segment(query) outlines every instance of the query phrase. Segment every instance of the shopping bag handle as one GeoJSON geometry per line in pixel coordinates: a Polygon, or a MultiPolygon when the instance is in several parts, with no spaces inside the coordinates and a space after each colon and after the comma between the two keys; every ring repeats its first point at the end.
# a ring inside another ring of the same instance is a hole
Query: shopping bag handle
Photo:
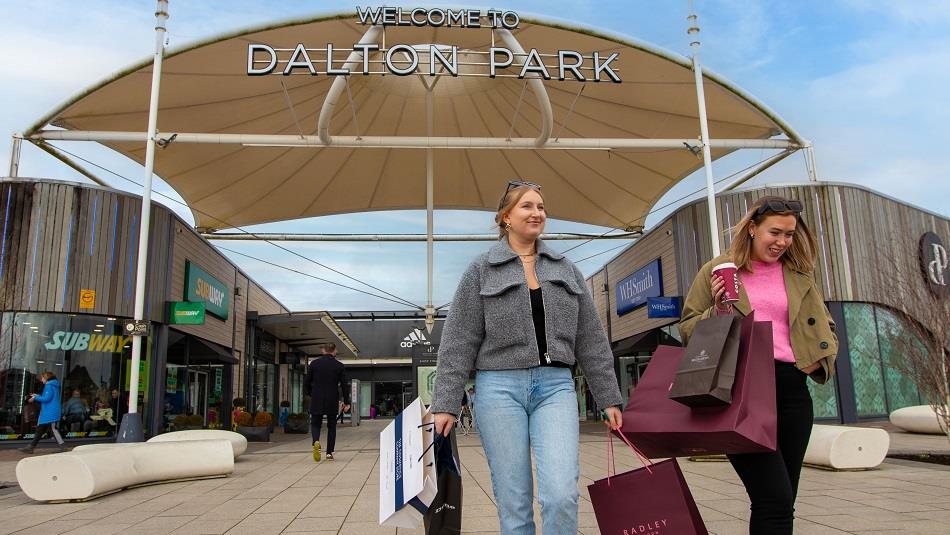
{"type": "MultiPolygon", "coordinates": [[[[613,444],[612,442],[614,434],[611,429],[607,429],[608,441],[608,462],[607,479],[608,487],[610,484],[611,472],[616,476],[616,470],[615,466],[613,444]]],[[[647,470],[649,474],[653,474],[652,470],[650,467],[653,463],[637,448],[632,443],[622,432],[617,432],[616,435],[620,437],[633,451],[647,470]]]]}

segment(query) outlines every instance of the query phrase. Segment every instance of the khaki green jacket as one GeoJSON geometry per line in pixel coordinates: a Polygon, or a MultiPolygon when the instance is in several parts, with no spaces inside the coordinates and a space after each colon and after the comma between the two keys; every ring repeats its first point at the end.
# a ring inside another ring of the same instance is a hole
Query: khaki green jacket
{"type": "MultiPolygon", "coordinates": [[[[815,363],[820,363],[821,367],[809,376],[822,385],[833,375],[835,358],[838,347],[834,322],[815,283],[814,274],[795,271],[785,264],[783,272],[788,299],[790,340],[798,369],[806,368],[815,363]]],[[[715,314],[713,299],[710,283],[712,267],[732,260],[726,255],[722,255],[704,265],[694,279],[684,304],[679,329],[686,344],[696,323],[715,314]]],[[[738,315],[747,316],[752,310],[745,288],[740,286],[740,300],[732,306],[738,315]]]]}

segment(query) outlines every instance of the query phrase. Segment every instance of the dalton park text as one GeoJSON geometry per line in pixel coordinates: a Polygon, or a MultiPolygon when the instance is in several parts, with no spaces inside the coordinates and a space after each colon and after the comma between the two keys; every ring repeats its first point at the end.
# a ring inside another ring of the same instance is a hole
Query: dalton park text
{"type": "MultiPolygon", "coordinates": [[[[622,83],[618,69],[611,65],[620,55],[616,52],[603,57],[598,51],[586,55],[572,49],[543,53],[534,48],[523,52],[500,46],[492,46],[486,51],[459,50],[456,45],[440,44],[396,44],[386,47],[377,42],[364,39],[348,48],[337,48],[331,42],[315,48],[298,42],[293,48],[281,48],[262,43],[249,43],[247,50],[247,76],[278,74],[286,76],[294,74],[344,76],[355,74],[369,75],[373,74],[405,76],[416,74],[462,76],[516,77],[522,79],[530,76],[549,79],[622,83]],[[460,72],[460,65],[476,69],[487,67],[487,72],[460,72]],[[488,56],[474,61],[461,60],[467,55],[488,56]],[[383,55],[382,60],[372,60],[370,54],[377,52],[383,55]],[[346,53],[347,59],[333,57],[335,52],[346,53]],[[517,72],[503,72],[514,65],[517,72]]],[[[456,26],[464,28],[489,28],[507,31],[518,27],[520,16],[512,11],[486,10],[465,10],[381,7],[377,8],[356,8],[360,24],[376,26],[456,26]]]]}

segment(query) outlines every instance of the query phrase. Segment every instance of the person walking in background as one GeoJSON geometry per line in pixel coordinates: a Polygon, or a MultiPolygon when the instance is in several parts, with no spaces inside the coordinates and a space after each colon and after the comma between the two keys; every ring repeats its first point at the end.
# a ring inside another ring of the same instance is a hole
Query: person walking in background
{"type": "Polygon", "coordinates": [[[776,381],[777,435],[777,452],[730,454],[729,459],[746,488],[751,502],[750,533],[754,535],[789,535],[793,533],[794,508],[800,474],[813,423],[813,407],[806,381],[809,377],[821,385],[831,378],[838,346],[834,323],[813,277],[818,252],[815,239],[801,217],[803,207],[800,201],[774,197],[763,197],[755,203],[733,229],[733,238],[728,252],[705,264],[695,278],[686,299],[679,327],[686,344],[697,322],[712,315],[734,313],[744,316],[755,310],[755,320],[770,321],[772,325],[776,381]],[[738,267],[740,276],[740,300],[733,305],[723,303],[724,280],[712,274],[713,266],[730,261],[738,267]]]}
{"type": "Polygon", "coordinates": [[[311,427],[314,461],[318,462],[321,458],[320,434],[324,415],[326,415],[328,428],[327,439],[326,458],[332,461],[335,448],[338,402],[342,391],[343,410],[348,410],[350,402],[349,391],[345,375],[345,366],[336,359],[337,350],[335,344],[329,343],[321,348],[322,355],[309,363],[305,379],[304,390],[310,394],[310,401],[311,427]]]}
{"type": "Polygon", "coordinates": [[[67,451],[63,439],[58,430],[57,425],[62,415],[61,402],[61,392],[60,383],[52,372],[45,371],[40,374],[40,381],[45,385],[41,394],[31,394],[29,401],[39,403],[41,407],[37,425],[32,442],[24,448],[20,448],[21,452],[32,454],[39,441],[50,431],[59,446],[59,451],[67,451]]]}
{"type": "Polygon", "coordinates": [[[608,427],[617,429],[622,425],[621,397],[614,370],[611,350],[583,276],[575,265],[540,240],[547,217],[540,185],[519,180],[510,182],[499,203],[495,221],[499,228],[499,241],[473,261],[460,279],[442,334],[432,406],[436,432],[449,435],[461,408],[465,382],[474,368],[478,395],[477,426],[489,466],[501,528],[503,534],[534,533],[532,451],[535,459],[543,534],[576,534],[578,530],[579,418],[571,366],[577,363],[591,384],[599,406],[606,411],[608,427]]]}

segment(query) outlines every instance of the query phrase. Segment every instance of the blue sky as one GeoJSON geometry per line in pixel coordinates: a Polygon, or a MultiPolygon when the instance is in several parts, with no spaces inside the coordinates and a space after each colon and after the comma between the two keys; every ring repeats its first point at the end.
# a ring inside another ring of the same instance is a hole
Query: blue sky
{"type": "MultiPolygon", "coordinates": [[[[695,0],[700,20],[703,64],[762,100],[815,145],[819,175],[822,180],[853,182],[950,217],[950,163],[940,148],[946,124],[950,124],[950,39],[944,30],[950,21],[950,2],[935,0],[896,1],[858,0],[776,2],[772,1],[695,0]]],[[[7,174],[11,133],[24,129],[67,98],[113,72],[152,54],[155,1],[86,1],[82,3],[48,0],[41,2],[3,2],[0,6],[0,155],[0,172],[7,174]]],[[[495,7],[562,18],[624,34],[685,56],[690,54],[686,32],[687,0],[653,1],[512,1],[495,7]]],[[[425,301],[425,244],[285,243],[286,247],[420,305],[425,301]]],[[[223,32],[292,17],[352,9],[357,4],[323,1],[170,1],[169,42],[174,47],[223,32]]],[[[228,253],[243,269],[293,310],[398,309],[406,308],[228,253]]],[[[423,233],[426,225],[423,211],[334,216],[307,221],[253,227],[257,231],[382,233],[387,232],[423,233]]],[[[435,304],[449,302],[461,270],[488,243],[452,244],[436,244],[435,304]]],[[[263,243],[224,242],[224,246],[327,279],[354,284],[316,265],[263,243]]],[[[24,144],[20,175],[84,181],[78,174],[33,147],[24,144]]],[[[436,213],[437,233],[490,233],[491,213],[450,211],[436,213]]],[[[90,143],[60,145],[141,183],[143,168],[90,143]]],[[[589,257],[616,247],[622,242],[608,241],[586,244],[568,253],[587,275],[599,269],[615,252],[589,257]]],[[[805,180],[805,166],[798,154],[756,178],[753,184],[805,180]]],[[[713,172],[718,179],[765,157],[756,150],[716,161],[713,172]]],[[[660,205],[701,188],[704,180],[700,172],[674,188],[660,205]]],[[[605,230],[550,220],[549,232],[605,230]]],[[[141,188],[106,173],[99,174],[117,187],[141,194],[141,188]]],[[[190,222],[188,211],[157,196],[190,222]]],[[[178,198],[160,180],[155,190],[178,198]]],[[[654,224],[669,211],[663,209],[647,221],[654,224]]],[[[554,247],[562,250],[577,243],[557,242],[554,247]]]]}

